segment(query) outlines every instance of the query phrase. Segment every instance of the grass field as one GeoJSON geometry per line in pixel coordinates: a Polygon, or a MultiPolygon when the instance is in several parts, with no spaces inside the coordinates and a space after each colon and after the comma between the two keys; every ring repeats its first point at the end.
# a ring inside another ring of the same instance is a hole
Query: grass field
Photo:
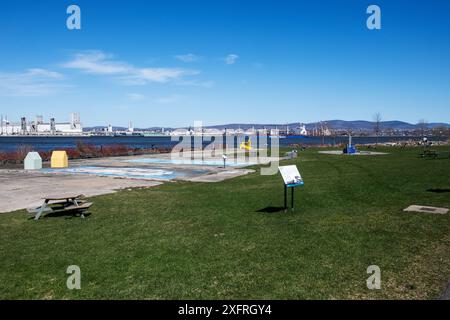
{"type": "Polygon", "coordinates": [[[383,299],[438,298],[450,280],[450,214],[440,215],[401,212],[410,204],[450,207],[450,159],[420,159],[420,149],[389,149],[379,149],[390,154],[382,156],[338,156],[318,154],[316,148],[299,153],[299,159],[285,161],[281,164],[298,164],[306,185],[296,190],[296,212],[275,212],[274,208],[282,206],[283,190],[281,176],[261,176],[259,172],[219,183],[199,183],[175,182],[152,188],[118,192],[114,194],[92,198],[95,204],[88,218],[49,217],[38,221],[29,220],[25,211],[0,214],[0,299],[130,299],[383,299]],[[66,285],[66,267],[77,264],[82,269],[81,290],[67,290],[66,285]],[[381,269],[381,290],[368,290],[366,285],[368,265],[378,265],[381,269]]]}

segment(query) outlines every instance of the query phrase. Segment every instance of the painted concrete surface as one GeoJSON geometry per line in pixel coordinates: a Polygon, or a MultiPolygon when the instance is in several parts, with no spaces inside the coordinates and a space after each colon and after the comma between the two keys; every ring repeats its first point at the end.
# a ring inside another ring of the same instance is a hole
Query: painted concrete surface
{"type": "MultiPolygon", "coordinates": [[[[182,155],[177,157],[169,153],[133,156],[115,157],[90,159],[71,161],[71,165],[76,165],[78,161],[79,161],[84,165],[94,165],[138,167],[148,166],[170,168],[196,169],[200,169],[216,171],[223,169],[223,163],[222,154],[218,152],[213,156],[197,151],[192,153],[182,155]]],[[[267,164],[272,161],[276,161],[281,158],[273,157],[261,156],[256,159],[248,158],[244,158],[244,153],[238,151],[235,158],[233,155],[228,155],[228,159],[226,161],[226,167],[241,168],[247,166],[262,164],[263,165],[267,164]]]]}
{"type": "Polygon", "coordinates": [[[218,182],[244,175],[255,172],[255,170],[247,169],[241,169],[239,170],[232,170],[222,171],[220,172],[207,175],[203,175],[201,176],[188,179],[188,181],[197,182],[218,182]]]}
{"type": "Polygon", "coordinates": [[[417,205],[411,205],[403,210],[403,211],[408,212],[430,213],[437,214],[447,214],[449,211],[449,209],[445,208],[434,207],[417,205]]]}
{"type": "MultiPolygon", "coordinates": [[[[176,179],[180,179],[186,176],[186,174],[180,170],[168,170],[157,168],[144,168],[122,167],[113,167],[91,166],[78,166],[74,167],[61,169],[42,169],[41,173],[47,173],[52,174],[59,173],[57,174],[91,175],[105,177],[123,178],[132,179],[166,181],[176,179]]],[[[190,171],[191,174],[199,173],[199,174],[204,172],[200,171],[190,171]]]]}
{"type": "Polygon", "coordinates": [[[61,196],[77,194],[83,194],[87,196],[94,196],[116,192],[117,190],[136,187],[150,187],[160,185],[162,182],[153,181],[126,179],[117,179],[109,177],[105,177],[81,175],[71,175],[63,174],[59,175],[45,174],[38,172],[28,172],[21,170],[0,170],[0,213],[13,211],[41,205],[44,197],[53,196],[61,196]]]}
{"type": "MultiPolygon", "coordinates": [[[[358,151],[358,152],[354,154],[350,154],[347,156],[353,156],[353,155],[357,156],[361,156],[380,155],[385,155],[389,153],[370,151],[358,151]]],[[[318,151],[318,153],[322,154],[337,155],[344,155],[343,151],[341,150],[326,150],[322,151],[318,151]]],[[[345,154],[346,156],[348,155],[346,154],[345,154]]]]}
{"type": "MultiPolygon", "coordinates": [[[[240,164],[232,167],[211,165],[221,163],[222,154],[212,157],[208,157],[199,153],[194,153],[194,159],[207,159],[205,163],[194,161],[181,162],[175,161],[164,161],[172,159],[171,154],[165,154],[73,160],[69,161],[69,168],[58,169],[48,168],[48,163],[44,169],[35,171],[13,170],[0,170],[0,212],[7,212],[39,205],[45,196],[61,196],[77,194],[83,194],[87,196],[92,196],[111,193],[121,189],[136,187],[149,187],[157,185],[164,181],[173,181],[180,180],[198,182],[217,182],[247,174],[254,171],[242,167],[251,165],[255,162],[238,160],[240,164]],[[149,161],[144,159],[157,159],[149,161]]],[[[278,159],[264,157],[260,157],[257,162],[262,165],[278,159]]]]}

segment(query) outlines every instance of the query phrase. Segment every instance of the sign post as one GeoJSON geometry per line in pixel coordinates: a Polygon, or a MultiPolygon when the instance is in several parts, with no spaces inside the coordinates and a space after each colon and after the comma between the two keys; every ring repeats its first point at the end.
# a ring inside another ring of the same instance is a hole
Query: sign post
{"type": "Polygon", "coordinates": [[[291,190],[291,211],[294,212],[294,191],[295,187],[299,186],[304,185],[303,180],[299,172],[297,167],[294,165],[290,165],[288,166],[279,166],[279,170],[282,176],[284,183],[284,207],[285,213],[287,210],[287,198],[288,188],[292,189],[291,190]]]}

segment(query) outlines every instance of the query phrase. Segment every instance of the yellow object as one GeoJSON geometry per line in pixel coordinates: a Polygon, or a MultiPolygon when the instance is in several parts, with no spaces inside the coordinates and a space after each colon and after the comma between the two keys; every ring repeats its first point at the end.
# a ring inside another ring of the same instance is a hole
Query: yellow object
{"type": "Polygon", "coordinates": [[[54,151],[52,152],[51,161],[51,168],[67,168],[68,166],[68,157],[66,151],[54,151]]]}
{"type": "Polygon", "coordinates": [[[248,141],[245,142],[245,141],[240,144],[240,149],[241,149],[250,150],[248,151],[252,150],[251,144],[251,140],[249,138],[248,141]]]}

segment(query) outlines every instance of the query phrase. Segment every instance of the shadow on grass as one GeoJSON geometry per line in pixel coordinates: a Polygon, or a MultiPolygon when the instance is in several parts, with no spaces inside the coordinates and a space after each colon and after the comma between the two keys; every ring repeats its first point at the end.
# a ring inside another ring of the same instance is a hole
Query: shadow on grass
{"type": "Polygon", "coordinates": [[[443,293],[439,299],[442,300],[450,300],[450,282],[447,286],[446,290],[443,293]]]}
{"type": "MultiPolygon", "coordinates": [[[[61,211],[62,212],[50,212],[42,215],[39,220],[45,218],[51,218],[64,217],[67,219],[78,218],[82,218],[80,213],[79,212],[75,213],[73,213],[61,211]]],[[[85,219],[86,218],[88,217],[93,213],[89,212],[84,212],[83,214],[85,219]]],[[[34,216],[30,217],[29,216],[28,220],[34,220],[34,216]]]]}
{"type": "Polygon", "coordinates": [[[426,190],[427,192],[440,193],[449,193],[450,191],[450,189],[443,189],[435,188],[437,189],[431,188],[426,190]]]}
{"type": "Polygon", "coordinates": [[[256,212],[267,213],[277,213],[284,212],[285,208],[283,207],[279,207],[269,206],[262,209],[256,211],[256,212]]]}

